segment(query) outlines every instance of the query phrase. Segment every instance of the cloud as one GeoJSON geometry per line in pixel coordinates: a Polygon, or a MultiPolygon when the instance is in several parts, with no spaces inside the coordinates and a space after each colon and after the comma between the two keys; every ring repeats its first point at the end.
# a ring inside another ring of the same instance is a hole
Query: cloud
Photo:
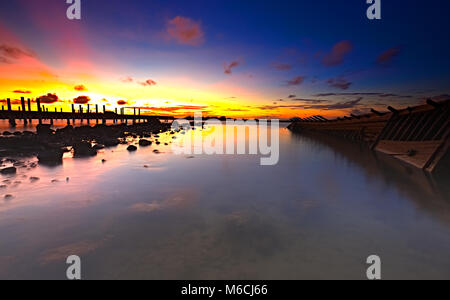
{"type": "Polygon", "coordinates": [[[296,98],[296,95],[289,95],[288,97],[289,99],[296,98]]]}
{"type": "MultiPolygon", "coordinates": [[[[313,109],[318,110],[340,110],[353,108],[361,105],[362,97],[352,101],[332,103],[328,104],[310,104],[288,105],[267,105],[255,107],[262,110],[274,110],[282,108],[294,109],[305,110],[313,109]]],[[[310,100],[308,99],[302,99],[305,100],[310,100]]],[[[326,100],[321,100],[324,101],[326,100]]]]}
{"type": "Polygon", "coordinates": [[[342,64],[345,58],[353,49],[353,45],[348,41],[341,41],[334,45],[332,49],[329,53],[325,54],[323,58],[322,59],[322,64],[328,67],[335,66],[342,64]]]}
{"type": "Polygon", "coordinates": [[[139,82],[140,85],[145,86],[153,86],[158,84],[154,81],[155,80],[149,79],[143,82],[139,82]]]}
{"type": "Polygon", "coordinates": [[[378,65],[388,65],[392,62],[395,57],[399,55],[401,51],[401,47],[398,46],[398,47],[391,48],[385,51],[378,56],[376,61],[378,65]]]}
{"type": "Polygon", "coordinates": [[[22,58],[25,57],[35,57],[34,53],[30,51],[21,49],[21,48],[4,44],[3,44],[1,45],[0,46],[0,62],[5,63],[9,63],[7,64],[13,63],[13,60],[17,60],[22,58]]]}
{"type": "Polygon", "coordinates": [[[327,102],[329,102],[329,100],[317,99],[306,99],[298,98],[296,99],[291,100],[293,101],[297,101],[301,102],[317,104],[327,102]]]}
{"type": "Polygon", "coordinates": [[[292,86],[301,85],[304,81],[306,77],[304,76],[298,76],[296,77],[291,80],[287,81],[287,85],[292,86]]]}
{"type": "Polygon", "coordinates": [[[119,80],[125,83],[130,83],[134,81],[135,80],[131,77],[127,76],[127,77],[122,78],[119,80]]]}
{"type": "Polygon", "coordinates": [[[87,91],[87,88],[83,85],[78,85],[74,87],[74,90],[79,91],[87,91]]]}
{"type": "Polygon", "coordinates": [[[229,75],[232,74],[232,69],[240,65],[240,62],[238,61],[235,61],[231,62],[231,63],[227,65],[226,63],[224,66],[224,73],[229,75]]]}
{"type": "Polygon", "coordinates": [[[129,103],[125,100],[118,100],[117,103],[119,105],[126,105],[129,103]]]}
{"type": "Polygon", "coordinates": [[[32,92],[28,90],[14,90],[13,93],[24,94],[31,94],[32,92]]]}
{"type": "Polygon", "coordinates": [[[199,106],[181,105],[177,105],[179,106],[161,107],[152,107],[148,106],[134,107],[125,107],[129,109],[134,109],[134,108],[143,110],[147,110],[155,112],[167,112],[174,113],[182,111],[192,111],[201,110],[203,111],[209,107],[207,106],[199,106]]]}
{"type": "Polygon", "coordinates": [[[288,64],[278,63],[274,63],[273,66],[276,69],[282,71],[290,70],[292,69],[292,65],[288,64]]]}
{"type": "Polygon", "coordinates": [[[74,99],[73,100],[74,103],[77,104],[86,104],[90,102],[92,100],[87,96],[80,96],[74,99]]]}
{"type": "Polygon", "coordinates": [[[339,89],[346,90],[350,87],[352,83],[343,78],[332,78],[327,81],[327,82],[330,86],[339,89]]]}
{"type": "Polygon", "coordinates": [[[51,104],[59,101],[58,95],[49,93],[46,95],[44,95],[37,98],[39,99],[41,104],[51,104]]]}
{"type": "Polygon", "coordinates": [[[200,23],[188,18],[180,16],[178,16],[168,21],[167,32],[170,38],[176,40],[179,44],[195,46],[201,45],[204,41],[204,33],[200,23]]]}
{"type": "Polygon", "coordinates": [[[323,93],[314,95],[312,96],[319,97],[339,96],[376,96],[384,98],[390,97],[403,98],[411,98],[414,96],[408,95],[402,95],[391,93],[368,92],[367,92],[356,92],[352,93],[323,93]]]}

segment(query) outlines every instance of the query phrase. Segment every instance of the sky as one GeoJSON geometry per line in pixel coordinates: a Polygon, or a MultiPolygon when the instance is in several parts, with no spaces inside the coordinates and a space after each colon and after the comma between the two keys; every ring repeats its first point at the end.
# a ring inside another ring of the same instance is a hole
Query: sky
{"type": "Polygon", "coordinates": [[[319,115],[330,117],[367,113],[372,108],[383,110],[389,105],[399,108],[423,103],[428,97],[440,102],[450,98],[450,2],[446,0],[412,1],[402,0],[390,1],[382,0],[382,20],[368,20],[366,0],[329,1],[319,0],[314,1],[194,0],[190,1],[154,0],[81,0],[81,20],[69,20],[66,16],[67,5],[65,0],[17,0],[0,2],[0,105],[5,105],[5,98],[11,98],[15,105],[20,97],[40,99],[50,110],[57,106],[69,111],[71,105],[106,105],[107,110],[141,108],[143,114],[183,117],[201,110],[204,115],[243,118],[286,118],[319,115]]]}

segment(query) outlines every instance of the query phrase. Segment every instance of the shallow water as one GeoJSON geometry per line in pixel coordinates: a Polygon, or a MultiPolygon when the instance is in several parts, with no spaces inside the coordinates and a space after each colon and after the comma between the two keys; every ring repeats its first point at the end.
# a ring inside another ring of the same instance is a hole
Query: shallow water
{"type": "Polygon", "coordinates": [[[450,278],[450,201],[446,179],[437,180],[391,159],[377,155],[357,146],[325,139],[294,135],[284,128],[280,128],[280,162],[274,166],[260,166],[259,156],[237,155],[233,156],[173,155],[170,146],[155,146],[140,149],[135,153],[128,153],[124,145],[101,151],[95,158],[75,159],[68,154],[62,166],[52,167],[20,168],[15,178],[2,177],[6,182],[0,192],[0,279],[48,278],[65,279],[66,267],[66,257],[73,254],[81,256],[83,279],[366,279],[366,258],[374,253],[382,258],[382,275],[384,279],[450,278]],[[29,177],[39,177],[32,183],[29,177]],[[161,154],[152,153],[157,147],[161,154]],[[9,193],[13,198],[3,199],[9,193]]]}

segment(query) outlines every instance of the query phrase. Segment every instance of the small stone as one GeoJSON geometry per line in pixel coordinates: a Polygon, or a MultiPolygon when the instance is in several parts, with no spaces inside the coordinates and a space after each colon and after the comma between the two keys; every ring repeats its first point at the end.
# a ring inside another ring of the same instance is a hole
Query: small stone
{"type": "Polygon", "coordinates": [[[5,168],[0,170],[0,174],[5,175],[12,175],[17,173],[17,169],[14,167],[7,167],[9,168],[5,168]]]}
{"type": "Polygon", "coordinates": [[[131,145],[127,147],[127,151],[128,151],[132,152],[137,151],[137,147],[133,145],[131,145]]]}
{"type": "Polygon", "coordinates": [[[4,199],[7,200],[11,200],[13,197],[13,195],[9,194],[8,194],[4,196],[4,199]]]}
{"type": "Polygon", "coordinates": [[[41,179],[38,177],[30,177],[30,181],[33,182],[39,181],[41,179]]]}

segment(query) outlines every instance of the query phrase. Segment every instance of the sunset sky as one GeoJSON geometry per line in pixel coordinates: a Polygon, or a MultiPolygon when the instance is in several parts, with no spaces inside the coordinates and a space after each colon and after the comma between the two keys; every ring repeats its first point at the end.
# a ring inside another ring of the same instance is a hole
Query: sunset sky
{"type": "Polygon", "coordinates": [[[384,109],[388,104],[399,108],[420,103],[429,98],[440,100],[450,98],[450,76],[449,1],[382,1],[382,20],[371,21],[366,18],[366,0],[332,1],[230,1],[156,1],[82,0],[82,20],[70,20],[66,18],[67,5],[64,0],[18,0],[0,2],[0,101],[9,98],[13,99],[42,97],[43,103],[68,109],[71,103],[107,105],[107,109],[141,107],[144,114],[187,116],[197,109],[214,116],[288,118],[295,116],[303,117],[317,114],[330,117],[367,112],[368,108],[384,109]]]}

